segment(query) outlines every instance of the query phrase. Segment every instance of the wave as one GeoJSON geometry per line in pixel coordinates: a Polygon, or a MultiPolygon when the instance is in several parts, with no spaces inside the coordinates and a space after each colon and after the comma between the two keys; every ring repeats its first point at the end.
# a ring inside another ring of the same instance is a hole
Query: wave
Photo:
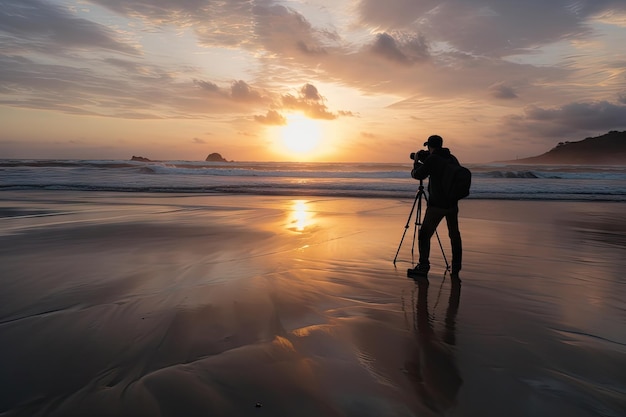
{"type": "Polygon", "coordinates": [[[0,162],[0,168],[15,168],[20,167],[43,168],[50,167],[73,168],[81,167],[104,168],[127,168],[137,166],[133,162],[111,161],[83,161],[61,160],[5,160],[0,162]]]}
{"type": "Polygon", "coordinates": [[[531,171],[493,171],[483,174],[486,176],[494,178],[539,178],[541,177],[531,171]]]}
{"type": "MultiPolygon", "coordinates": [[[[253,162],[220,163],[195,161],[155,161],[151,162],[106,160],[0,160],[0,190],[58,190],[175,193],[242,193],[268,195],[291,195],[412,198],[417,191],[418,183],[410,178],[411,163],[323,163],[253,162]]],[[[626,201],[626,167],[597,167],[577,170],[570,167],[514,166],[475,165],[467,165],[474,172],[470,199],[517,199],[626,201]]]]}
{"type": "MultiPolygon", "coordinates": [[[[192,161],[153,161],[149,162],[105,160],[0,160],[0,171],[24,168],[43,169],[47,168],[70,169],[96,169],[104,171],[122,170],[129,173],[167,175],[234,177],[318,178],[358,178],[405,179],[410,178],[411,163],[316,163],[270,162],[214,162],[192,161]]],[[[575,167],[569,166],[496,166],[489,164],[468,164],[474,178],[537,179],[589,179],[626,180],[626,167],[610,166],[575,167]]]]}
{"type": "MultiPolygon", "coordinates": [[[[293,182],[288,183],[271,181],[264,183],[245,182],[225,184],[221,183],[198,185],[172,184],[129,184],[43,183],[26,183],[10,185],[0,184],[0,191],[17,190],[82,191],[136,193],[208,194],[240,194],[263,195],[302,196],[373,198],[395,198],[402,199],[415,197],[417,190],[417,184],[409,182],[405,183],[368,182],[364,183],[345,183],[336,181],[303,183],[293,182]]],[[[601,188],[591,189],[587,187],[575,188],[552,187],[540,188],[530,186],[512,187],[505,185],[495,187],[478,183],[472,190],[468,199],[472,200],[491,199],[509,200],[580,201],[605,201],[626,202],[626,194],[623,189],[601,188]]]]}

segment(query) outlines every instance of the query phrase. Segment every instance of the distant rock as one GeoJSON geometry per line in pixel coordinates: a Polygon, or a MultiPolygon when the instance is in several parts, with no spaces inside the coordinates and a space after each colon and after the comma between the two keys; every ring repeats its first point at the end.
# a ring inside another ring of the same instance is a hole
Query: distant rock
{"type": "Polygon", "coordinates": [[[153,162],[149,159],[141,156],[132,156],[131,161],[148,162],[153,162]]]}
{"type": "Polygon", "coordinates": [[[217,153],[212,153],[208,155],[205,161],[212,162],[228,162],[226,159],[221,156],[221,154],[217,153]]]}
{"type": "MultiPolygon", "coordinates": [[[[221,154],[217,153],[212,153],[207,156],[205,161],[212,162],[229,162],[229,161],[222,157],[221,154]]],[[[144,162],[161,162],[159,161],[151,160],[151,159],[140,156],[132,156],[131,161],[144,162]]]]}
{"type": "Polygon", "coordinates": [[[593,165],[626,165],[626,132],[612,131],[598,137],[590,137],[581,141],[571,142],[569,141],[561,142],[554,148],[542,155],[510,161],[503,161],[508,163],[531,164],[570,164],[593,165]]]}

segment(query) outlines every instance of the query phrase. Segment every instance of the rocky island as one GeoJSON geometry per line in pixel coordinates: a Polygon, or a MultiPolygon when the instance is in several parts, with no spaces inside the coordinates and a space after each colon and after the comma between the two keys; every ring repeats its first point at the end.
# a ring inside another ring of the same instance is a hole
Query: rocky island
{"type": "Polygon", "coordinates": [[[229,162],[229,161],[222,157],[222,155],[218,153],[213,153],[209,154],[205,160],[205,161],[210,162],[229,162]]]}
{"type": "MultiPolygon", "coordinates": [[[[206,157],[205,161],[210,162],[231,162],[233,161],[229,161],[222,157],[222,155],[218,153],[211,153],[206,157]]],[[[135,156],[133,155],[130,160],[132,161],[143,162],[158,162],[160,161],[152,160],[151,159],[141,156],[135,156]]]]}
{"type": "Polygon", "coordinates": [[[148,162],[153,162],[149,159],[141,156],[135,156],[133,155],[131,159],[131,161],[148,162]]]}

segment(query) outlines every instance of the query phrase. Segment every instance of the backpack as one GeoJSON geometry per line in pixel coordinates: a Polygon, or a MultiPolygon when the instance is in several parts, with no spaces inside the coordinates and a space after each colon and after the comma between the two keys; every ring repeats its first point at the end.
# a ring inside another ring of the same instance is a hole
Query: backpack
{"type": "Polygon", "coordinates": [[[470,192],[472,174],[470,170],[460,165],[450,162],[444,168],[442,180],[443,188],[446,195],[446,199],[450,202],[455,203],[459,200],[468,196],[470,192]]]}

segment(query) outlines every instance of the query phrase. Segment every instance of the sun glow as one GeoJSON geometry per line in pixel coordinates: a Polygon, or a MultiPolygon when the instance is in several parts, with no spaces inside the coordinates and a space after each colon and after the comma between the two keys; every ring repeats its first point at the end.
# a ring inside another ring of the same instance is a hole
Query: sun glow
{"type": "Polygon", "coordinates": [[[322,130],[320,124],[316,121],[299,114],[287,115],[287,124],[280,129],[280,136],[283,144],[289,153],[296,155],[306,154],[316,150],[316,148],[320,145],[322,136],[322,130]]]}
{"type": "Polygon", "coordinates": [[[313,215],[308,206],[306,200],[294,200],[292,203],[292,210],[290,214],[289,225],[289,229],[298,232],[303,232],[306,228],[311,226],[313,222],[312,219],[313,215]]]}

